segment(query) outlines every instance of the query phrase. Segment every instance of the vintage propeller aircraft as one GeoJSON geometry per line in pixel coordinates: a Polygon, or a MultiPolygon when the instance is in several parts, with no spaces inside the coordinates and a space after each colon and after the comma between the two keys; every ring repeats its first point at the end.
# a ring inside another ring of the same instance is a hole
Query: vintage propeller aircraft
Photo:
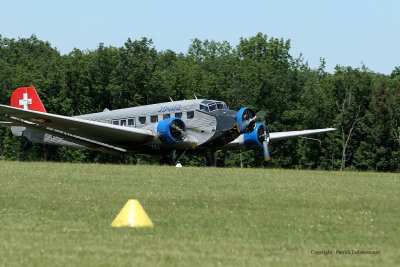
{"type": "Polygon", "coordinates": [[[225,102],[219,101],[200,99],[177,101],[128,108],[110,111],[106,109],[102,112],[71,117],[47,113],[45,108],[34,86],[17,88],[12,95],[11,106],[0,105],[0,125],[11,126],[12,133],[16,136],[24,136],[31,142],[96,150],[113,154],[127,154],[131,153],[152,154],[159,154],[167,157],[170,164],[176,164],[187,151],[198,153],[205,153],[207,165],[217,166],[216,150],[263,150],[265,162],[271,160],[268,146],[270,142],[290,138],[334,131],[334,128],[281,132],[269,132],[267,126],[262,123],[257,123],[257,115],[251,108],[245,107],[237,111],[229,110],[225,102]]]}

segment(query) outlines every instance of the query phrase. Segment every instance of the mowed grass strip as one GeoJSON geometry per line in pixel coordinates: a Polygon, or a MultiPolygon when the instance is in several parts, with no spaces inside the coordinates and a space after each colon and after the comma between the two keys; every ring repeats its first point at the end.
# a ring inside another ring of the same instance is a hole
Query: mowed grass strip
{"type": "Polygon", "coordinates": [[[342,266],[366,266],[371,265],[394,266],[400,264],[400,195],[400,174],[251,169],[206,168],[83,164],[30,163],[0,161],[0,264],[6,266],[24,265],[29,266],[68,265],[83,266],[155,266],[199,265],[210,266],[263,266],[268,265],[311,266],[331,265],[342,266]],[[138,199],[155,225],[151,229],[111,228],[110,224],[128,199],[138,199]],[[338,255],[335,250],[381,251],[379,255],[338,255]],[[333,255],[317,255],[310,251],[324,251],[331,250],[333,255]]]}

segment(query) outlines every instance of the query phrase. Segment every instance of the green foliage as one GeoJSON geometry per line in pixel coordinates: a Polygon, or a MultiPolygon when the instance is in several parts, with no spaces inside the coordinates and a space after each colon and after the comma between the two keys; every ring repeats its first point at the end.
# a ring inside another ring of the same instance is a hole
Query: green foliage
{"type": "MultiPolygon", "coordinates": [[[[231,109],[238,109],[244,106],[249,106],[255,109],[271,131],[283,131],[337,126],[338,131],[319,136],[320,142],[303,139],[296,139],[271,144],[272,162],[267,165],[262,162],[262,155],[258,152],[248,152],[240,154],[236,152],[219,152],[219,159],[227,166],[303,168],[312,169],[348,169],[386,171],[400,171],[400,67],[396,67],[390,76],[375,73],[363,66],[356,68],[337,66],[333,74],[325,72],[325,60],[321,58],[321,65],[316,69],[309,68],[302,58],[294,58],[290,53],[290,40],[278,39],[260,33],[250,38],[241,38],[237,46],[233,47],[227,42],[194,39],[186,54],[178,54],[170,50],[157,52],[151,39],[129,40],[121,47],[106,47],[102,43],[93,51],[75,49],[66,55],[62,55],[47,42],[39,40],[33,34],[30,38],[10,39],[0,36],[0,103],[8,104],[13,90],[21,86],[35,85],[48,111],[69,116],[101,111],[106,108],[115,109],[167,101],[193,98],[194,94],[198,97],[226,101],[231,109]]],[[[21,160],[47,160],[81,162],[125,162],[156,163],[158,158],[134,155],[127,158],[122,158],[90,151],[76,151],[65,148],[57,148],[34,144],[30,150],[24,139],[14,137],[3,126],[0,130],[0,156],[6,159],[21,160]]],[[[198,166],[204,160],[202,155],[186,155],[182,163],[198,166]]]]}

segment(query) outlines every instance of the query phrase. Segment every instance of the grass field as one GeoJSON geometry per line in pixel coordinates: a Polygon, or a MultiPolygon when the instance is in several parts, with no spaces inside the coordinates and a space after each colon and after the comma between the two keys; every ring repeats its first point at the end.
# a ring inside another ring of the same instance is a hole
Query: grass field
{"type": "Polygon", "coordinates": [[[52,266],[56,265],[81,266],[175,266],[179,265],[230,266],[266,266],[270,265],[297,266],[400,266],[400,174],[252,169],[204,168],[81,164],[29,163],[0,161],[0,263],[4,266],[52,266]],[[138,199],[155,225],[151,229],[113,228],[109,226],[127,200],[138,199]],[[335,250],[381,251],[376,255],[358,254],[340,255],[335,250]],[[316,255],[315,251],[332,250],[332,255],[316,255]]]}

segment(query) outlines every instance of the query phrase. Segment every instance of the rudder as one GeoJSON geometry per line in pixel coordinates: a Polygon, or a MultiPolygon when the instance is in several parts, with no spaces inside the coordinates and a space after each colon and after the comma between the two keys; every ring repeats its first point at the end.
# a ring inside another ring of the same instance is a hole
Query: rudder
{"type": "Polygon", "coordinates": [[[23,87],[16,89],[12,95],[11,100],[11,106],[19,108],[24,109],[32,110],[46,113],[46,110],[34,86],[29,86],[31,87],[23,87]]]}

